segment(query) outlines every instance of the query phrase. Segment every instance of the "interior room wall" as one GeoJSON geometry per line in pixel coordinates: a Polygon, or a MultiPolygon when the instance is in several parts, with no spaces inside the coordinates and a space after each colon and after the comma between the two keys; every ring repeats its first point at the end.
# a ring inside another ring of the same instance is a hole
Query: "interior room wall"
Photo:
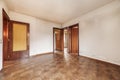
{"type": "Polygon", "coordinates": [[[61,24],[58,24],[56,23],[43,20],[42,20],[38,18],[26,15],[14,12],[9,10],[6,5],[4,1],[2,0],[0,0],[0,71],[2,68],[2,63],[3,65],[2,61],[3,59],[2,54],[3,56],[2,51],[3,53],[2,48],[3,48],[2,45],[2,28],[3,26],[2,21],[3,23],[2,18],[2,8],[4,8],[4,9],[7,13],[9,16],[11,20],[19,21],[29,23],[30,25],[30,56],[34,55],[48,52],[52,52],[53,50],[53,27],[57,27],[60,28],[61,26],[61,24]]]}
{"type": "Polygon", "coordinates": [[[9,15],[11,19],[12,20],[19,21],[23,22],[30,23],[30,55],[34,55],[48,52],[52,52],[53,50],[53,27],[56,27],[60,28],[61,26],[62,25],[51,22],[46,21],[33,17],[18,13],[11,11],[10,10],[9,15]]]}
{"type": "Polygon", "coordinates": [[[63,23],[63,28],[64,27],[78,23],[79,23],[79,41],[80,49],[79,47],[80,53],[78,54],[85,56],[97,59],[108,62],[113,63],[119,65],[120,65],[120,1],[118,0],[117,0],[113,2],[95,10],[81,16],[64,24],[63,23]]]}

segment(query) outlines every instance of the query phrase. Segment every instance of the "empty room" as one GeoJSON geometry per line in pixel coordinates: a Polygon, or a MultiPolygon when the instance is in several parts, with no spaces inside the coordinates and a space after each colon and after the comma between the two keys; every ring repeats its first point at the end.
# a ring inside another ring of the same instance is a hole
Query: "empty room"
{"type": "Polygon", "coordinates": [[[0,0],[0,80],[120,80],[120,0],[0,0]]]}

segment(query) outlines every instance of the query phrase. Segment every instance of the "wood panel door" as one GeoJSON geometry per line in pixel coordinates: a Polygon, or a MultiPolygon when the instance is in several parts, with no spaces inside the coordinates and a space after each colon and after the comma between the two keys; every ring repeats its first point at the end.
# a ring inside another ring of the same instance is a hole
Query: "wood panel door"
{"type": "Polygon", "coordinates": [[[56,30],[55,34],[55,38],[56,46],[55,44],[56,48],[55,46],[56,50],[61,50],[61,42],[60,44],[61,40],[60,37],[61,39],[61,30],[56,30]]]}
{"type": "Polygon", "coordinates": [[[8,44],[10,44],[9,48],[11,55],[10,54],[10,59],[17,59],[24,58],[29,56],[29,24],[27,23],[19,22],[15,21],[11,21],[11,25],[9,29],[10,31],[9,30],[9,35],[10,43],[8,44]]]}
{"type": "Polygon", "coordinates": [[[63,51],[64,49],[63,41],[65,40],[63,40],[64,34],[63,33],[63,29],[55,28],[53,30],[54,39],[53,44],[54,42],[54,50],[63,51]]]}
{"type": "Polygon", "coordinates": [[[76,54],[74,55],[78,55],[78,45],[79,47],[78,40],[78,26],[74,26],[76,27],[72,27],[71,32],[71,53],[76,54]]]}
{"type": "Polygon", "coordinates": [[[68,29],[68,52],[71,54],[75,55],[79,55],[79,27],[77,23],[76,25],[70,26],[68,29]]]}

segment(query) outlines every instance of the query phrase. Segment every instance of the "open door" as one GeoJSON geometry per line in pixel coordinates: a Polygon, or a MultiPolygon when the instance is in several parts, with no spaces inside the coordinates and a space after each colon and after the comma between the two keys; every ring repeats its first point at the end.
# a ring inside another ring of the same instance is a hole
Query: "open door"
{"type": "Polygon", "coordinates": [[[53,28],[53,45],[54,43],[53,48],[53,52],[57,52],[62,51],[64,50],[64,46],[62,45],[64,45],[63,40],[64,42],[63,37],[64,37],[63,34],[63,29],[55,28],[53,28]]]}

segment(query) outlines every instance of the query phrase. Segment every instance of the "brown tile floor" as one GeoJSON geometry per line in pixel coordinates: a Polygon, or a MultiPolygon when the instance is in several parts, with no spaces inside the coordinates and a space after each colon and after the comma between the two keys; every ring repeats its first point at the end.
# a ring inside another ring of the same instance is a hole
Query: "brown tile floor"
{"type": "Polygon", "coordinates": [[[60,54],[54,54],[56,55],[50,54],[46,55],[32,57],[28,59],[19,60],[15,61],[11,61],[5,62],[5,66],[3,70],[0,73],[0,80],[120,80],[120,66],[118,66],[106,63],[99,61],[93,60],[85,57],[79,56],[74,56],[66,55],[64,56],[60,54]]]}

